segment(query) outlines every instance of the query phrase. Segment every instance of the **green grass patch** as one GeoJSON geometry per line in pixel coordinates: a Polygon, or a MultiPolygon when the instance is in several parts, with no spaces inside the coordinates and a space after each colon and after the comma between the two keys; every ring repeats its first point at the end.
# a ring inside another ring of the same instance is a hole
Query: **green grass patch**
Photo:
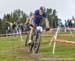
{"type": "MultiPolygon", "coordinates": [[[[31,56],[26,53],[25,53],[24,49],[25,51],[25,45],[24,47],[26,37],[24,35],[23,37],[23,41],[21,41],[21,37],[19,36],[12,37],[14,36],[10,37],[0,38],[0,61],[35,61],[35,58],[32,58],[31,56]]],[[[70,57],[75,58],[75,45],[73,44],[74,45],[70,44],[57,43],[56,46],[55,54],[54,55],[52,54],[53,44],[50,46],[49,47],[49,43],[45,44],[47,45],[42,45],[40,48],[39,54],[40,52],[43,58],[44,57],[62,57],[67,58],[65,57],[72,58],[70,57]]],[[[68,36],[58,36],[58,39],[69,40],[73,40],[71,41],[75,40],[75,35],[74,37],[68,36]]],[[[42,37],[41,44],[45,42],[50,42],[50,41],[52,37],[42,37]]],[[[50,34],[54,34],[55,32],[54,33],[48,32],[47,33],[43,33],[41,34],[46,34],[46,35],[50,34]]],[[[58,34],[66,34],[64,33],[66,32],[61,32],[58,34]]],[[[65,33],[68,34],[69,34],[69,32],[65,33]]],[[[75,33],[75,32],[73,33],[74,35],[75,33]]]]}

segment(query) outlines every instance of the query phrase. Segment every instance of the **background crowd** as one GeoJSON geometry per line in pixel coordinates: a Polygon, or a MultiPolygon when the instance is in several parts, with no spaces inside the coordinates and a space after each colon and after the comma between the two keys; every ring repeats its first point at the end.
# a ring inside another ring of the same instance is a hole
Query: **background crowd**
{"type": "MultiPolygon", "coordinates": [[[[25,32],[25,23],[27,19],[27,17],[28,19],[32,13],[31,11],[30,14],[30,15],[28,15],[21,10],[19,9],[15,10],[13,10],[15,11],[10,13],[12,14],[5,14],[3,18],[4,19],[0,19],[0,34],[10,33],[14,33],[12,32],[16,33],[21,32],[19,31],[24,32],[25,32]]],[[[49,21],[50,27],[51,28],[57,28],[58,26],[58,19],[59,19],[57,15],[57,11],[56,10],[51,8],[47,8],[46,13],[49,21]]],[[[73,15],[71,19],[62,20],[61,18],[61,20],[64,24],[64,21],[66,21],[66,25],[67,23],[70,28],[74,28],[75,26],[75,19],[73,15]]],[[[44,29],[45,27],[45,25],[43,20],[42,25],[44,29]]],[[[42,19],[44,20],[44,18],[42,19]]],[[[62,26],[63,28],[63,25],[62,26]]]]}

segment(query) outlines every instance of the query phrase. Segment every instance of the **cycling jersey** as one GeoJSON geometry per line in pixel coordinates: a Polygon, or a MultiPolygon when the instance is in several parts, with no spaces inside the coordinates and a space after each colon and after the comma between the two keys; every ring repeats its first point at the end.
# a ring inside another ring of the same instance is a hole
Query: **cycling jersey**
{"type": "Polygon", "coordinates": [[[39,10],[36,10],[34,14],[35,18],[34,16],[33,23],[34,25],[41,26],[43,16],[45,19],[46,17],[46,13],[44,11],[43,15],[40,15],[39,10]]]}

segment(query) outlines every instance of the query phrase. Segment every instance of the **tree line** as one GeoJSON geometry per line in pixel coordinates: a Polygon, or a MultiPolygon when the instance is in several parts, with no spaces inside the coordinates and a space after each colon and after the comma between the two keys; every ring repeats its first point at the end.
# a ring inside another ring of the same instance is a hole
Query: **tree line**
{"type": "MultiPolygon", "coordinates": [[[[8,14],[6,14],[3,16],[3,19],[0,19],[0,34],[2,34],[6,32],[5,30],[7,29],[5,27],[6,27],[6,25],[10,25],[10,24],[13,24],[15,22],[19,24],[21,23],[24,24],[25,23],[27,18],[30,17],[26,13],[19,9],[16,10],[14,10],[14,12],[11,12],[10,14],[8,13],[8,14]],[[8,24],[7,24],[8,23],[8,24]]],[[[56,28],[57,27],[57,22],[58,22],[58,16],[57,16],[57,12],[56,9],[52,9],[52,8],[47,8],[46,12],[50,25],[51,28],[56,28]]],[[[42,22],[42,26],[45,27],[44,21],[42,22]]]]}

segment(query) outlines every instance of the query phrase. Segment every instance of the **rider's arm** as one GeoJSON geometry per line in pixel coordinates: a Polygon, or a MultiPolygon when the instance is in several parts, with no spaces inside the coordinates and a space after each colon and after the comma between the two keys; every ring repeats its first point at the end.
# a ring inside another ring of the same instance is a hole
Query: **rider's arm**
{"type": "Polygon", "coordinates": [[[28,17],[25,23],[26,24],[28,24],[30,20],[28,17]]]}
{"type": "Polygon", "coordinates": [[[33,21],[34,16],[31,16],[30,19],[29,24],[32,24],[32,19],[33,21]]]}
{"type": "Polygon", "coordinates": [[[47,28],[49,28],[49,23],[48,18],[45,18],[46,29],[47,28]]]}

